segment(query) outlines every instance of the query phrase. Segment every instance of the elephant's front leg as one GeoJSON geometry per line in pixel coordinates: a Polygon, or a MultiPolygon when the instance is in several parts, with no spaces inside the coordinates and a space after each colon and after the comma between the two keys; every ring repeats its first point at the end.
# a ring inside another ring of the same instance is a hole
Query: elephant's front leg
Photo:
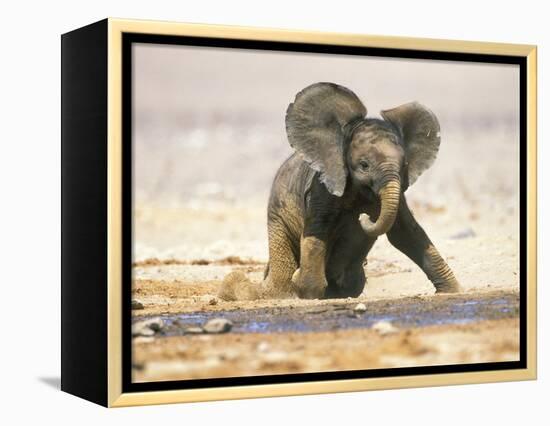
{"type": "Polygon", "coordinates": [[[461,291],[460,286],[452,271],[428,237],[425,232],[417,222],[408,208],[404,195],[402,195],[396,220],[392,228],[387,235],[390,242],[418,265],[425,273],[435,287],[437,293],[452,293],[461,291]]]}
{"type": "Polygon", "coordinates": [[[304,207],[304,224],[300,244],[300,263],[299,268],[294,275],[292,281],[295,290],[301,298],[324,298],[327,285],[327,279],[325,274],[327,255],[327,245],[330,237],[334,231],[334,227],[341,210],[341,199],[330,194],[322,183],[314,179],[304,207]]]}
{"type": "Polygon", "coordinates": [[[303,235],[301,239],[300,248],[300,267],[295,273],[292,280],[294,288],[300,298],[313,299],[323,298],[327,287],[327,282],[325,274],[326,250],[326,240],[314,235],[303,235]]]}

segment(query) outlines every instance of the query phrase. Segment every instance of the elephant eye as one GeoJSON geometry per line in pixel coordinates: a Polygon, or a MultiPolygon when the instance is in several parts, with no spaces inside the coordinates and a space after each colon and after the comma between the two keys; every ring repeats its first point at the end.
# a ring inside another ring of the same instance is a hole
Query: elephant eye
{"type": "Polygon", "coordinates": [[[361,160],[359,163],[360,168],[364,171],[368,170],[369,166],[368,162],[364,160],[361,160]]]}

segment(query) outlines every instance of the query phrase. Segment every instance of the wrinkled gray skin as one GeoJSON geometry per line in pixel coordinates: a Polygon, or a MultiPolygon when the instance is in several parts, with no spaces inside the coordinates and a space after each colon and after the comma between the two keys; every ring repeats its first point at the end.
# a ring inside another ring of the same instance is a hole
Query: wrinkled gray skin
{"type": "Polygon", "coordinates": [[[418,265],[435,286],[437,292],[458,292],[460,287],[452,272],[408,209],[404,192],[435,160],[440,145],[439,124],[434,114],[418,103],[411,103],[382,112],[383,119],[366,118],[367,110],[355,94],[348,89],[331,83],[317,83],[301,91],[287,110],[286,123],[289,142],[296,152],[281,166],[274,180],[268,206],[269,262],[257,297],[278,298],[288,297],[317,298],[357,297],[363,291],[366,280],[363,264],[378,236],[386,234],[390,242],[418,265]]]}

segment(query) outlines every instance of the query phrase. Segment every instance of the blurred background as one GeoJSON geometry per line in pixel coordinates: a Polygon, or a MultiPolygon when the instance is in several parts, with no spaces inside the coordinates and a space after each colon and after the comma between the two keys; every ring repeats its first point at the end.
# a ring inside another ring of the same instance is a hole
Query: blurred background
{"type": "MultiPolygon", "coordinates": [[[[135,259],[213,259],[232,256],[267,260],[266,206],[271,183],[278,167],[292,152],[286,138],[284,120],[286,108],[299,90],[315,82],[326,81],[341,84],[354,91],[367,107],[369,116],[379,116],[379,112],[414,100],[424,104],[438,116],[441,125],[442,142],[438,160],[406,194],[415,215],[438,246],[445,246],[451,259],[464,259],[464,269],[476,259],[490,269],[498,268],[494,258],[502,258],[510,273],[517,271],[519,160],[519,68],[515,66],[427,60],[396,59],[145,44],[133,46],[134,201],[135,259]]],[[[378,257],[385,257],[385,242],[373,254],[374,264],[378,257]]]]}

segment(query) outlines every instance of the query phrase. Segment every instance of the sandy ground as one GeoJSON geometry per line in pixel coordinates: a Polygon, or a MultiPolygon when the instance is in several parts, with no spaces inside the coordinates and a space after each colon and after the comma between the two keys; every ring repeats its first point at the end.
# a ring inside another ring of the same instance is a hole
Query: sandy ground
{"type": "Polygon", "coordinates": [[[183,380],[188,379],[328,371],[355,370],[400,367],[507,361],[518,360],[519,335],[517,319],[506,319],[462,325],[435,326],[400,330],[390,335],[383,335],[370,329],[339,330],[330,332],[310,333],[277,333],[267,334],[257,333],[243,334],[231,333],[220,335],[198,335],[157,338],[137,338],[134,348],[133,381],[183,380]]]}
{"type": "MultiPolygon", "coordinates": [[[[133,298],[143,304],[143,309],[133,311],[136,318],[191,313],[243,311],[251,314],[278,309],[309,308],[364,303],[368,314],[385,311],[376,303],[405,307],[415,298],[421,299],[435,313],[446,296],[434,295],[434,288],[418,267],[381,237],[369,255],[366,264],[367,285],[362,295],[355,300],[271,300],[228,302],[219,299],[216,294],[223,279],[232,270],[244,271],[254,283],[261,281],[267,257],[266,210],[267,189],[241,199],[220,187],[199,187],[200,191],[178,204],[137,203],[135,211],[135,234],[133,298]]],[[[133,351],[133,380],[145,381],[410,366],[519,360],[518,310],[514,308],[504,317],[475,319],[466,323],[404,326],[387,335],[382,335],[369,327],[320,331],[264,333],[256,332],[168,336],[135,337],[133,351]]],[[[450,145],[441,155],[443,164],[427,172],[407,194],[412,211],[453,270],[465,292],[459,296],[472,303],[493,295],[518,296],[519,256],[516,151],[510,144],[505,145],[497,162],[481,165],[473,162],[467,170],[459,166],[469,158],[487,158],[495,145],[501,143],[492,130],[473,134],[467,146],[450,145]]],[[[422,314],[430,317],[429,309],[422,314]]]]}

